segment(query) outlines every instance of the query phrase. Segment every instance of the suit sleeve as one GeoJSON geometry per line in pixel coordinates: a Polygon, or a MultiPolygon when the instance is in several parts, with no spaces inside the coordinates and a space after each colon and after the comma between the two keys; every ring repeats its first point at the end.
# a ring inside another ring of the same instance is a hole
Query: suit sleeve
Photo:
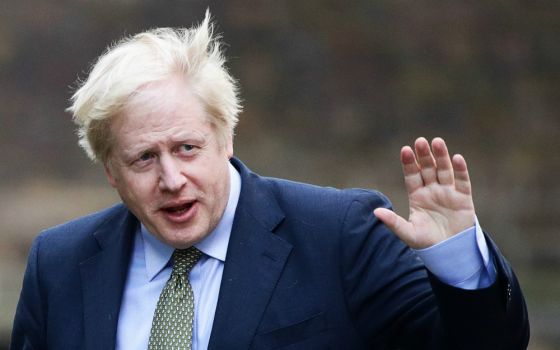
{"type": "Polygon", "coordinates": [[[37,350],[45,348],[44,342],[45,338],[45,317],[44,302],[39,281],[38,269],[38,259],[41,235],[33,243],[29,254],[27,266],[25,273],[21,292],[14,319],[10,346],[10,350],[33,349],[37,350]]]}
{"type": "Polygon", "coordinates": [[[495,263],[498,273],[496,281],[487,288],[471,291],[452,287],[440,282],[426,270],[418,256],[385,227],[371,212],[379,206],[390,207],[389,201],[380,194],[359,195],[348,207],[341,227],[342,275],[348,306],[356,328],[370,348],[429,349],[526,349],[529,336],[529,328],[524,300],[513,272],[492,242],[488,241],[495,258],[495,263]]]}
{"type": "Polygon", "coordinates": [[[451,338],[462,344],[464,348],[476,348],[478,339],[485,340],[483,349],[526,349],[529,341],[529,323],[525,301],[515,274],[492,240],[486,235],[486,240],[492,253],[497,270],[497,277],[495,282],[487,288],[467,291],[453,287],[441,282],[430,273],[430,281],[435,295],[439,303],[440,314],[444,320],[455,320],[459,317],[465,320],[464,322],[451,322],[446,330],[451,338]]]}

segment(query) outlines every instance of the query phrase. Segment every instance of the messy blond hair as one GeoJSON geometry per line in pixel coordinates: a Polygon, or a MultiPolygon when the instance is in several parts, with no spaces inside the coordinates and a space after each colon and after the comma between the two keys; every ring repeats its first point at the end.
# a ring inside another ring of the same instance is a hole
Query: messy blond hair
{"type": "Polygon", "coordinates": [[[79,144],[93,161],[107,162],[112,144],[110,125],[111,118],[119,114],[129,98],[142,86],[167,79],[178,74],[189,80],[189,86],[202,103],[205,108],[209,118],[223,137],[232,137],[241,107],[236,82],[226,69],[219,36],[214,36],[209,10],[199,27],[174,29],[170,28],[158,28],[125,38],[113,45],[97,60],[88,77],[71,97],[71,105],[67,110],[73,114],[73,119],[78,126],[79,144]]]}

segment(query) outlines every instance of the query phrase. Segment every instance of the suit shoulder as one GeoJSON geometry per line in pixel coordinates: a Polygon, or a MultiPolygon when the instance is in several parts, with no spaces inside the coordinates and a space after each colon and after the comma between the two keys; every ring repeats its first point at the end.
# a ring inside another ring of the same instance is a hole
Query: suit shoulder
{"type": "Polygon", "coordinates": [[[58,241],[70,243],[74,241],[82,239],[87,236],[89,236],[105,223],[110,220],[116,220],[129,214],[128,210],[121,202],[111,207],[80,217],[71,220],[44,230],[40,234],[38,238],[46,242],[51,241],[58,241]]]}
{"type": "Polygon", "coordinates": [[[388,198],[380,192],[375,190],[356,188],[341,189],[330,187],[326,187],[280,179],[272,178],[265,178],[269,185],[280,207],[287,213],[300,217],[315,218],[320,221],[325,220],[334,220],[338,221],[343,220],[347,212],[351,209],[353,211],[358,208],[360,212],[370,214],[376,208],[380,207],[391,208],[391,204],[388,198]]]}
{"type": "Polygon", "coordinates": [[[264,178],[271,186],[276,195],[287,200],[294,200],[299,202],[303,200],[311,205],[327,202],[331,202],[341,204],[354,202],[357,201],[377,207],[382,206],[386,207],[391,205],[390,200],[382,193],[374,189],[354,188],[346,188],[342,189],[331,187],[325,187],[306,183],[274,178],[264,178]]]}
{"type": "Polygon", "coordinates": [[[371,208],[382,207],[386,207],[390,208],[391,204],[387,197],[377,190],[358,188],[340,189],[332,187],[325,187],[306,183],[271,177],[262,176],[249,170],[246,166],[237,159],[232,159],[232,163],[240,173],[242,180],[242,193],[251,200],[257,200],[268,201],[267,194],[271,194],[281,207],[301,210],[308,209],[326,209],[334,207],[340,210],[341,206],[348,205],[353,202],[360,202],[371,208]]]}

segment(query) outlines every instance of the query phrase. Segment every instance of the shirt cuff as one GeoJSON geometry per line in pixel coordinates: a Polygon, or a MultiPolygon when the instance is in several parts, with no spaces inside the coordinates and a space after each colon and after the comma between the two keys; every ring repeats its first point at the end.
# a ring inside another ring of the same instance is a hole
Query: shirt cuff
{"type": "Polygon", "coordinates": [[[482,230],[477,219],[475,217],[475,224],[471,227],[433,246],[415,251],[425,264],[426,268],[432,272],[439,280],[449,285],[459,288],[471,290],[488,287],[495,281],[496,275],[495,267],[482,230]]]}

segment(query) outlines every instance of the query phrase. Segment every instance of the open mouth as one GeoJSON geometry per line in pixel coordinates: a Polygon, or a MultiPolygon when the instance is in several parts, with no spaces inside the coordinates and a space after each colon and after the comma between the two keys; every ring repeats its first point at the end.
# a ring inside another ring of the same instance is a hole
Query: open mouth
{"type": "Polygon", "coordinates": [[[175,206],[171,206],[163,208],[163,211],[173,215],[180,215],[188,211],[193,206],[194,202],[188,202],[190,203],[186,203],[179,205],[175,206]]]}

